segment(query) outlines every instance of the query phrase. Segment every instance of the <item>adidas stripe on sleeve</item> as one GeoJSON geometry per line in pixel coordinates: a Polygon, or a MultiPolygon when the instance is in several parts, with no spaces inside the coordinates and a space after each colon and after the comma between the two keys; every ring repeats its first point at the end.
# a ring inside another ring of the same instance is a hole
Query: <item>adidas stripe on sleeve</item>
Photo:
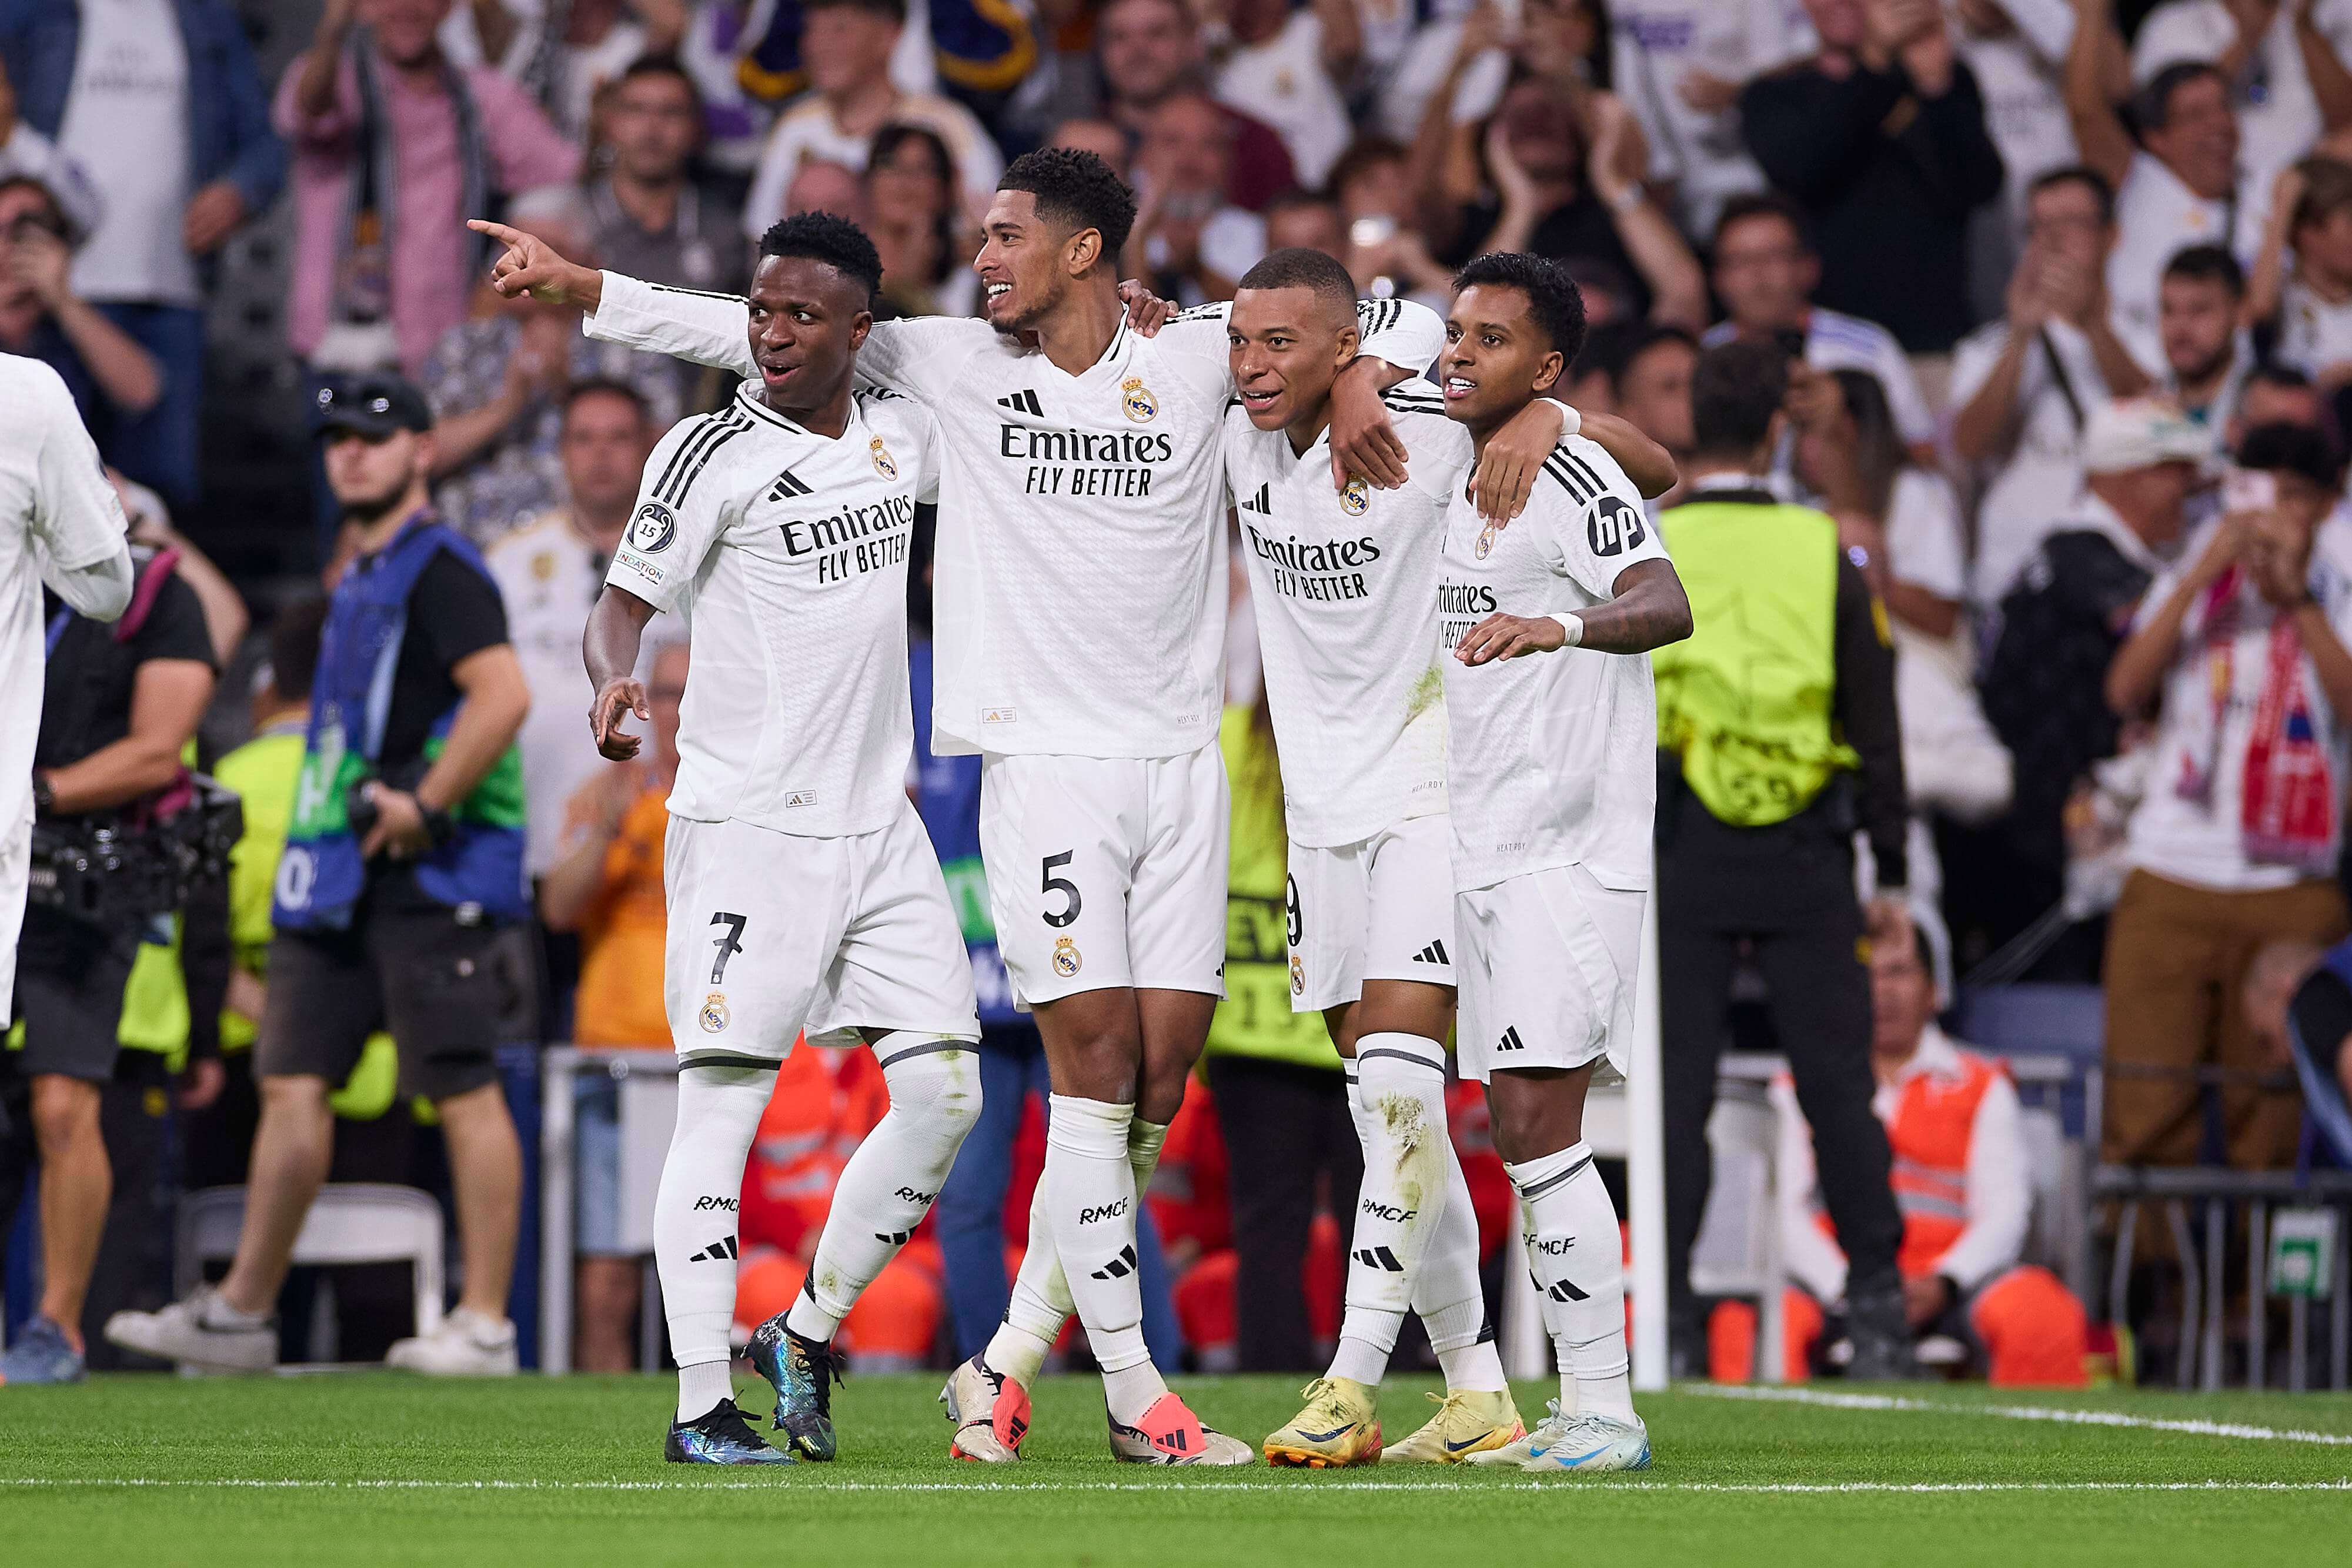
{"type": "Polygon", "coordinates": [[[662,439],[646,463],[636,507],[608,571],[608,580],[659,611],[673,611],[724,528],[725,493],[714,484],[703,483],[715,457],[751,431],[752,420],[732,403],[720,412],[679,422],[662,439]]]}

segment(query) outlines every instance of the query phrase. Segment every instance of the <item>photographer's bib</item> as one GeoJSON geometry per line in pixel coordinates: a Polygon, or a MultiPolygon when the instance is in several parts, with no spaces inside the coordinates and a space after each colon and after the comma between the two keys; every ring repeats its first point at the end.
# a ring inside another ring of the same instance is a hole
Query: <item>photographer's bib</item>
{"type": "MultiPolygon", "coordinates": [[[[345,929],[366,887],[369,874],[347,811],[352,790],[378,774],[414,585],[438,551],[446,550],[488,580],[489,573],[472,544],[426,514],[406,526],[383,551],[354,560],[336,587],[324,627],[293,819],[275,885],[273,924],[285,930],[345,929]]],[[[449,840],[413,862],[417,885],[436,902],[493,920],[520,918],[529,911],[523,891],[524,803],[520,753],[511,744],[471,793],[451,811],[455,831],[449,840]]],[[[461,702],[436,718],[423,750],[426,765],[439,756],[461,702]]]]}

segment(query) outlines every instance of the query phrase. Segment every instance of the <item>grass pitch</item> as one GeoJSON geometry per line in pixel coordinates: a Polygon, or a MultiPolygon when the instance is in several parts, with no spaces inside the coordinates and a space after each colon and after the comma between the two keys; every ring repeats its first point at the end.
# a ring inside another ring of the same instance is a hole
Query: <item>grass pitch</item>
{"type": "MultiPolygon", "coordinates": [[[[1942,1385],[1867,1391],[1680,1391],[1643,1399],[1657,1461],[1642,1476],[1542,1479],[1459,1469],[1167,1471],[1118,1466],[1108,1459],[1093,1379],[1047,1379],[1023,1465],[992,1469],[950,1462],[935,1377],[855,1377],[835,1396],[843,1459],[761,1474],[666,1466],[658,1456],[671,1401],[667,1377],[461,1382],[359,1374],[242,1381],[109,1376],[79,1387],[0,1389],[0,1564],[555,1563],[1009,1564],[1092,1563],[1453,1564],[1552,1563],[1830,1564],[2266,1563],[2352,1558],[2352,1397],[2335,1396],[2009,1395],[1942,1385]]],[[[1254,1439],[1294,1412],[1297,1388],[1286,1378],[1189,1378],[1179,1386],[1211,1424],[1254,1439]]],[[[1400,1379],[1383,1393],[1384,1423],[1399,1437],[1423,1418],[1428,1383],[1400,1379]]],[[[1520,1388],[1522,1413],[1539,1416],[1546,1387],[1520,1388]]]]}

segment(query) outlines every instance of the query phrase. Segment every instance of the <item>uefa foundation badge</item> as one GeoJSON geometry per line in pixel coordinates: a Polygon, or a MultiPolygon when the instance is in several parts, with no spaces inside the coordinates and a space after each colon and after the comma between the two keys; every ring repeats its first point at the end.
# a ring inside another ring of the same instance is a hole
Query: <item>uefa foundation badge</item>
{"type": "Polygon", "coordinates": [[[723,993],[715,991],[708,994],[699,1012],[699,1026],[704,1032],[713,1034],[723,1032],[729,1026],[731,1018],[723,993]]]}
{"type": "Polygon", "coordinates": [[[1065,978],[1075,977],[1082,968],[1082,958],[1072,938],[1066,936],[1056,939],[1051,958],[1052,965],[1056,974],[1065,978]]]}
{"type": "Polygon", "coordinates": [[[1141,423],[1151,422],[1159,412],[1156,401],[1139,377],[1130,376],[1121,382],[1122,410],[1131,423],[1141,423]]]}

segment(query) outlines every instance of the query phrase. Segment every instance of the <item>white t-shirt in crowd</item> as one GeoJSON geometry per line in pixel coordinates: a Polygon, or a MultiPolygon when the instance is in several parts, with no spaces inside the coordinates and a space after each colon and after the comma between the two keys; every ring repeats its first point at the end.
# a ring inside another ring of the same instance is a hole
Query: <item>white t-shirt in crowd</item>
{"type": "Polygon", "coordinates": [[[1502,528],[1489,528],[1457,489],[1449,500],[1439,598],[1441,656],[1449,732],[1448,779],[1456,888],[1467,892],[1535,872],[1580,863],[1605,887],[1637,891],[1650,886],[1656,769],[1656,720],[1650,660],[1578,647],[1467,667],[1452,654],[1464,634],[1493,612],[1531,616],[1573,612],[1610,601],[1621,573],[1640,561],[1668,559],[1659,531],[1645,519],[1638,490],[1602,448],[1581,435],[1565,437],[1544,465],[1524,514],[1502,528]]]}
{"type": "Polygon", "coordinates": [[[1688,233],[1708,239],[1724,201],[1733,195],[1764,190],[1766,178],[1742,144],[1738,107],[1704,113],[1684,99],[1684,78],[1694,71],[1741,84],[1807,53],[1813,39],[1811,26],[1798,0],[1618,0],[1612,5],[1613,89],[1639,121],[1651,152],[1650,179],[1675,183],[1680,218],[1688,233]]]}
{"type": "MultiPolygon", "coordinates": [[[[932,319],[877,323],[857,356],[859,380],[916,399],[938,415],[942,432],[942,507],[936,559],[933,751],[1153,758],[1188,755],[1214,741],[1222,708],[1227,593],[1223,418],[1234,392],[1223,302],[1183,313],[1149,340],[1120,325],[1097,362],[1073,375],[978,319],[932,319]]],[[[590,335],[751,372],[741,300],[663,288],[607,272],[590,335]]],[[[1422,367],[1435,359],[1444,329],[1435,314],[1405,300],[1360,303],[1363,353],[1396,365],[1422,367]]]]}
{"type": "Polygon", "coordinates": [[[104,209],[94,232],[74,257],[71,284],[77,295],[92,301],[135,301],[195,308],[204,302],[195,265],[183,240],[186,204],[193,194],[186,50],[172,0],[81,0],[79,39],[58,141],[63,152],[80,164],[104,195],[104,209]]]}
{"type": "Polygon", "coordinates": [[[1261,43],[1235,47],[1216,69],[1214,87],[1217,99],[1269,125],[1281,135],[1303,187],[1319,190],[1333,164],[1355,136],[1343,98],[1323,62],[1324,36],[1321,21],[1311,10],[1293,11],[1279,32],[1261,43]]]}
{"type": "MultiPolygon", "coordinates": [[[[2242,813],[2245,761],[2267,675],[2267,646],[2274,612],[2247,580],[2239,585],[2240,628],[2231,644],[2230,691],[2221,718],[2208,800],[2185,799],[2178,786],[2186,774],[2205,762],[2216,673],[2212,654],[2204,645],[2207,621],[2201,594],[2182,622],[2180,645],[2162,686],[2162,706],[2147,789],[2129,823],[2126,853],[2131,864],[2171,880],[2221,892],[2270,891],[2292,885],[2313,874],[2300,867],[2250,862],[2242,841],[2242,813]]],[[[2339,511],[2322,523],[2314,541],[2308,585],[2339,639],[2352,640],[2352,522],[2339,511]]],[[[2352,730],[2334,713],[2305,654],[2302,675],[2340,800],[2352,763],[2352,730]]],[[[2143,598],[2137,620],[2142,624],[2168,599],[2182,577],[2200,557],[2219,517],[2197,528],[2184,542],[2177,562],[2143,598]]]]}
{"type": "MultiPolygon", "coordinates": [[[[1859,369],[1876,376],[1886,394],[1898,433],[1906,444],[1932,444],[1936,436],[1936,420],[1910,363],[1898,341],[1886,329],[1870,320],[1812,306],[1807,321],[1806,361],[1815,370],[1859,369]]],[[[1723,320],[1707,329],[1701,339],[1703,348],[1715,348],[1738,336],[1735,324],[1723,320]]]]}
{"type": "MultiPolygon", "coordinates": [[[[2275,174],[2287,164],[2308,152],[2324,130],[2296,36],[2293,16],[2297,5],[2278,5],[2233,96],[2240,120],[2243,203],[2238,235],[2261,235],[2275,174]]],[[[2168,0],[2149,13],[2134,43],[2131,71],[2136,85],[2143,85],[2175,61],[2217,61],[2238,38],[2238,26],[2222,0],[2168,0]]],[[[2319,30],[2332,44],[2339,58],[2352,61],[2352,0],[2316,0],[2314,14],[2319,30]]]]}
{"type": "MultiPolygon", "coordinates": [[[[793,179],[804,161],[831,162],[862,173],[871,152],[872,136],[852,134],[837,125],[829,104],[821,96],[806,94],[778,118],[761,153],[742,214],[743,229],[755,241],[781,216],[793,179]]],[[[890,113],[887,122],[920,126],[937,133],[950,153],[968,211],[975,218],[986,211],[1005,165],[1000,150],[971,111],[951,99],[930,94],[908,94],[890,113]]]]}
{"type": "Polygon", "coordinates": [[[1427,382],[1405,382],[1386,394],[1393,422],[1411,458],[1405,486],[1376,490],[1360,479],[1335,492],[1328,430],[1302,455],[1294,452],[1286,430],[1259,431],[1238,406],[1226,414],[1225,467],[1241,530],[1238,547],[1248,570],[1267,695],[1281,759],[1288,837],[1296,843],[1316,847],[1355,843],[1409,818],[1445,810],[1445,725],[1437,643],[1437,591],[1447,507],[1473,455],[1469,431],[1444,415],[1442,401],[1427,382]]]}
{"type": "Polygon", "coordinates": [[[1975,77],[1985,109],[1986,128],[2008,172],[2001,197],[2011,234],[2021,241],[2027,201],[2032,181],[2044,172],[2078,162],[2075,141],[2063,99],[2063,70],[2075,20],[2069,0],[2005,0],[2004,9],[2015,25],[2014,30],[1996,37],[1979,37],[1956,24],[1951,31],[1958,54],[1975,77]]]}
{"type": "Polygon", "coordinates": [[[2283,288],[2275,358],[2315,379],[2328,368],[2352,362],[2352,300],[2336,304],[2326,301],[2292,276],[2283,288]]]}
{"type": "MultiPolygon", "coordinates": [[[[2083,423],[2110,397],[2086,336],[2066,322],[2055,321],[2046,328],[2046,344],[2029,350],[2019,375],[2017,434],[2009,455],[1982,465],[1983,485],[1977,513],[1977,559],[1971,577],[1971,597],[1984,606],[1996,603],[2054,525],[2075,507],[2084,481],[2080,445],[2083,423]]],[[[1962,340],[1955,351],[1948,399],[1955,411],[1980,392],[2010,340],[2008,323],[1995,320],[1962,340]]]]}
{"type": "Polygon", "coordinates": [[[937,494],[936,423],[918,404],[883,393],[857,394],[843,435],[828,439],[769,409],[748,383],[727,408],[676,425],[649,458],[636,511],[605,581],[685,620],[692,663],[677,737],[681,762],[667,801],[671,814],[703,822],[733,820],[802,837],[837,837],[879,831],[902,812],[913,750],[904,596],[915,506],[937,494]]]}
{"type": "MultiPolygon", "coordinates": [[[[2180,250],[2201,245],[2233,245],[2231,203],[2199,198],[2161,162],[2145,152],[2135,153],[2116,201],[2117,237],[2107,261],[2106,277],[2111,324],[2118,338],[2149,375],[2160,375],[2166,368],[2158,319],[2162,271],[2180,250]]],[[[2238,252],[2242,264],[2250,258],[2251,249],[2238,252]]]]}
{"type": "Polygon", "coordinates": [[[80,571],[124,553],[128,523],[68,392],[56,371],[37,360],[0,354],[0,1011],[5,1011],[13,994],[16,946],[26,894],[33,815],[32,771],[43,704],[46,654],[42,585],[44,573],[80,571]]]}
{"type": "MultiPolygon", "coordinates": [[[[483,555],[505,606],[509,634],[530,693],[530,707],[517,737],[522,763],[528,815],[525,874],[535,879],[565,852],[564,832],[573,796],[608,765],[596,750],[585,722],[591,693],[582,653],[583,633],[610,562],[572,523],[567,509],[557,507],[502,536],[483,555]]],[[[656,643],[646,640],[635,673],[641,680],[648,677],[656,643]]]]}
{"type": "Polygon", "coordinates": [[[1884,528],[1891,574],[1897,580],[1949,600],[1960,600],[1966,592],[1966,543],[1957,500],[1948,481],[1941,475],[1916,466],[1905,466],[1895,477],[1884,528]]]}

